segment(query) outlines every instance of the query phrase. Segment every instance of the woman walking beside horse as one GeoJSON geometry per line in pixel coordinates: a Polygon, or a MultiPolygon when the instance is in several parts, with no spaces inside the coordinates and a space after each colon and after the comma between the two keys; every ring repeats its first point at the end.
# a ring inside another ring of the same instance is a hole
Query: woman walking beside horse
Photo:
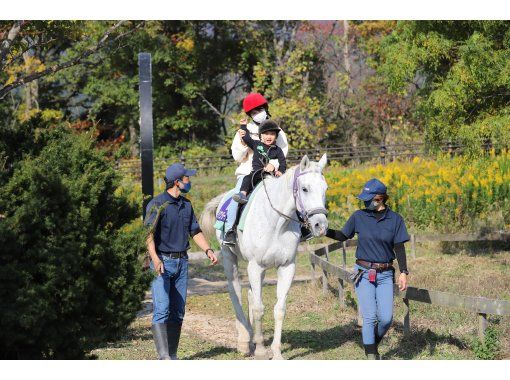
{"type": "Polygon", "coordinates": [[[376,179],[370,179],[357,197],[365,202],[365,209],[355,211],[340,231],[329,229],[325,236],[341,241],[349,240],[358,233],[358,241],[353,279],[363,319],[362,337],[366,355],[370,359],[379,359],[378,345],[390,326],[393,318],[393,295],[394,273],[393,261],[396,257],[401,272],[398,281],[399,289],[403,292],[407,287],[407,277],[408,273],[404,243],[410,239],[402,216],[390,209],[386,204],[388,198],[386,185],[376,179]]]}

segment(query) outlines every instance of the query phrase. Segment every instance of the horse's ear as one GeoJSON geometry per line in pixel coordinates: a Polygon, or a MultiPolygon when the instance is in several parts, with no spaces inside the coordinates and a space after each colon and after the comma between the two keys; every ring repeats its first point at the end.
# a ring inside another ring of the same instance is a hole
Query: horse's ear
{"type": "Polygon", "coordinates": [[[323,170],[327,163],[327,156],[325,152],[321,158],[318,163],[319,167],[320,167],[321,171],[323,170]]]}
{"type": "Polygon", "coordinates": [[[300,163],[300,171],[303,171],[307,169],[310,165],[310,161],[307,155],[304,155],[300,163]]]}

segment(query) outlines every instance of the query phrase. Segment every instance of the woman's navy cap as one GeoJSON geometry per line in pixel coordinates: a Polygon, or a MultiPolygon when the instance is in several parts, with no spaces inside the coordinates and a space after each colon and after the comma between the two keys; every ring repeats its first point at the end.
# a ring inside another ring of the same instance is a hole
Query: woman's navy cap
{"type": "Polygon", "coordinates": [[[375,195],[380,194],[386,194],[387,190],[386,186],[380,181],[378,179],[374,178],[373,178],[366,183],[362,191],[357,197],[362,200],[365,201],[369,201],[373,199],[375,195]]]}
{"type": "Polygon", "coordinates": [[[191,176],[195,175],[197,171],[192,169],[186,169],[183,164],[177,163],[169,166],[166,170],[165,177],[168,182],[172,182],[178,179],[180,179],[184,176],[191,176]]]}

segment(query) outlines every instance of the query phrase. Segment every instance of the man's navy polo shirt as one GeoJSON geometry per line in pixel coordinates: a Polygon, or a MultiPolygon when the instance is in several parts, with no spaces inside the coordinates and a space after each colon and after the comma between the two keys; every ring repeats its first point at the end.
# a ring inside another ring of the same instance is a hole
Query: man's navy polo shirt
{"type": "Polygon", "coordinates": [[[341,231],[347,238],[351,239],[356,234],[358,234],[358,243],[355,258],[371,262],[382,263],[386,263],[395,259],[395,255],[393,249],[395,244],[407,242],[410,239],[402,216],[387,207],[385,213],[382,218],[378,221],[372,211],[365,210],[358,210],[353,213],[344,226],[341,231]]]}
{"type": "Polygon", "coordinates": [[[189,237],[201,232],[190,201],[182,196],[175,198],[165,191],[151,200],[147,206],[146,213],[145,225],[149,226],[153,224],[159,207],[169,200],[170,204],[162,211],[157,225],[154,231],[154,240],[157,253],[181,252],[186,251],[190,248],[189,237]]]}

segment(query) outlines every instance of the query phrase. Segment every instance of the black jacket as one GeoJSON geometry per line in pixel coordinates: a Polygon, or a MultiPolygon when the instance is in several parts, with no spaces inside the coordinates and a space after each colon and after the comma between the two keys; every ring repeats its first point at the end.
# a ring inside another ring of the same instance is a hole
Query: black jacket
{"type": "Polygon", "coordinates": [[[286,159],[282,149],[276,145],[267,145],[259,141],[252,139],[246,125],[241,125],[241,129],[246,132],[245,137],[244,135],[243,140],[253,151],[252,170],[255,171],[264,168],[268,164],[270,159],[278,159],[279,163],[279,171],[283,174],[286,170],[286,159]]]}

